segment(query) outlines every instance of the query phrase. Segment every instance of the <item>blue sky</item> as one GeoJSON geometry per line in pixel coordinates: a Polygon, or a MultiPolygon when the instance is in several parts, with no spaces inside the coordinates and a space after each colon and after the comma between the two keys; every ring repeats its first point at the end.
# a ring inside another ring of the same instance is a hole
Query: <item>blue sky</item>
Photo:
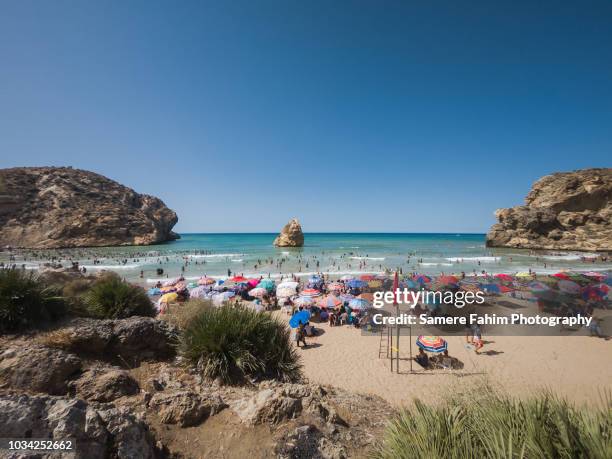
{"type": "Polygon", "coordinates": [[[230,2],[82,1],[21,1],[0,2],[0,167],[28,165],[69,165],[99,172],[141,192],[157,195],[179,214],[179,232],[275,231],[293,216],[299,217],[306,231],[485,232],[494,221],[494,209],[520,204],[534,180],[550,172],[612,165],[612,2],[608,1],[431,1],[234,1],[230,2]]]}

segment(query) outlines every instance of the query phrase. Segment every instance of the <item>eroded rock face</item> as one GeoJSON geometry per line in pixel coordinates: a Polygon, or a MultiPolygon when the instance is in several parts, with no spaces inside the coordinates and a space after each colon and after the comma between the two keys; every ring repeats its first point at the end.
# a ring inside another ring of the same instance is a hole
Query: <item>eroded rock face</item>
{"type": "Polygon", "coordinates": [[[487,247],[508,247],[555,250],[612,251],[612,168],[605,169],[587,169],[564,173],[556,173],[542,178],[535,183],[527,196],[525,205],[496,211],[496,216],[499,222],[492,227],[487,235],[487,247]]]}
{"type": "Polygon", "coordinates": [[[130,376],[128,372],[120,369],[97,368],[93,368],[88,370],[75,382],[74,387],[78,396],[87,400],[99,402],[111,402],[123,396],[136,395],[139,391],[139,387],[134,378],[130,376]]]}
{"type": "Polygon", "coordinates": [[[300,247],[304,245],[304,237],[301,226],[298,220],[294,218],[285,225],[278,236],[275,239],[273,245],[279,247],[300,247]]]}
{"type": "Polygon", "coordinates": [[[178,424],[182,427],[186,427],[198,425],[207,418],[216,414],[222,410],[227,406],[223,401],[220,396],[213,394],[198,394],[194,392],[186,391],[178,391],[174,392],[160,392],[155,394],[150,401],[149,405],[160,417],[161,422],[165,424],[178,424]]]}
{"type": "Polygon", "coordinates": [[[167,322],[148,317],[131,317],[126,319],[106,320],[84,319],[76,319],[67,327],[63,331],[68,349],[79,354],[94,355],[100,358],[107,357],[119,357],[124,361],[135,364],[144,360],[169,358],[175,354],[175,344],[178,339],[178,329],[167,322]]]}
{"type": "Polygon", "coordinates": [[[103,176],[92,172],[70,168],[35,167],[0,169],[0,240],[3,245],[28,248],[52,248],[129,245],[147,245],[172,240],[179,237],[171,231],[178,220],[177,215],[156,197],[137,193],[133,190],[103,176]]]}
{"type": "Polygon", "coordinates": [[[81,370],[81,360],[73,354],[57,349],[34,345],[25,347],[11,347],[0,352],[0,387],[5,387],[17,390],[26,390],[34,392],[41,392],[56,395],[66,394],[68,390],[69,379],[81,370]]]}

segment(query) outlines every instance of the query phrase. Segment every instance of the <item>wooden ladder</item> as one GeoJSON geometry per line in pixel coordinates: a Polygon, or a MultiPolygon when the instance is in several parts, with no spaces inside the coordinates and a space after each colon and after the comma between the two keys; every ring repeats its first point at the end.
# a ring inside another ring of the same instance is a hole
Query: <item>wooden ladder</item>
{"type": "Polygon", "coordinates": [[[381,327],[380,335],[379,348],[379,358],[389,358],[389,339],[388,334],[387,327],[381,327]]]}

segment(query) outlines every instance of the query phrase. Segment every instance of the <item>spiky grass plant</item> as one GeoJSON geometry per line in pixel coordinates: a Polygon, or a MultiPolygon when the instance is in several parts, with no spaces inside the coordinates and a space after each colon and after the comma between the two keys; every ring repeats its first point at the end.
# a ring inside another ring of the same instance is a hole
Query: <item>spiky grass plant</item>
{"type": "Polygon", "coordinates": [[[86,292],[82,296],[85,307],[89,315],[99,318],[114,319],[126,318],[133,316],[154,316],[156,313],[154,306],[144,290],[137,286],[132,285],[122,280],[116,275],[106,276],[95,282],[91,288],[86,292]]]}
{"type": "Polygon", "coordinates": [[[58,289],[49,286],[33,272],[20,269],[0,269],[0,333],[16,331],[59,318],[65,313],[65,304],[58,289]]]}
{"type": "Polygon", "coordinates": [[[290,332],[286,325],[267,313],[259,313],[250,309],[225,305],[219,308],[205,308],[195,316],[183,331],[179,348],[180,352],[185,359],[200,370],[205,377],[212,379],[218,378],[225,383],[240,383],[252,378],[261,377],[273,378],[285,381],[295,381],[301,377],[301,365],[299,356],[290,341],[290,332]]]}
{"type": "Polygon", "coordinates": [[[372,454],[373,458],[492,458],[587,458],[602,459],[612,457],[612,402],[608,395],[599,407],[578,407],[548,393],[543,393],[530,399],[523,401],[489,391],[478,394],[447,401],[439,406],[429,406],[417,400],[412,409],[402,411],[389,423],[382,440],[372,454]]]}

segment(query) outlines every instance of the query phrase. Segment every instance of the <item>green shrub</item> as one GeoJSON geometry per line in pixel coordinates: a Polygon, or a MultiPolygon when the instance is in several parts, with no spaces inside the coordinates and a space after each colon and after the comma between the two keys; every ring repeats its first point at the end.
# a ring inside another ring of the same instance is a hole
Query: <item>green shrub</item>
{"type": "Polygon", "coordinates": [[[238,383],[257,377],[274,378],[285,381],[295,381],[301,377],[301,365],[299,357],[290,340],[290,333],[288,327],[267,313],[259,313],[249,309],[225,305],[219,308],[205,308],[195,316],[183,331],[179,348],[182,355],[202,372],[203,376],[212,379],[219,378],[225,383],[238,383]]]}
{"type": "Polygon", "coordinates": [[[389,424],[381,442],[371,455],[375,458],[509,458],[612,458],[612,404],[608,398],[600,408],[576,407],[548,393],[523,401],[486,391],[484,394],[451,400],[439,406],[428,406],[417,400],[413,409],[401,411],[389,424]]]}
{"type": "Polygon", "coordinates": [[[116,275],[106,276],[96,281],[91,288],[82,295],[83,303],[88,314],[94,317],[101,318],[114,319],[125,318],[133,316],[154,316],[156,311],[151,301],[144,290],[137,286],[132,285],[122,280],[116,275]]]}
{"type": "Polygon", "coordinates": [[[0,332],[10,332],[36,325],[59,318],[64,315],[66,311],[64,302],[58,289],[49,286],[33,272],[19,269],[0,269],[0,332]]]}

